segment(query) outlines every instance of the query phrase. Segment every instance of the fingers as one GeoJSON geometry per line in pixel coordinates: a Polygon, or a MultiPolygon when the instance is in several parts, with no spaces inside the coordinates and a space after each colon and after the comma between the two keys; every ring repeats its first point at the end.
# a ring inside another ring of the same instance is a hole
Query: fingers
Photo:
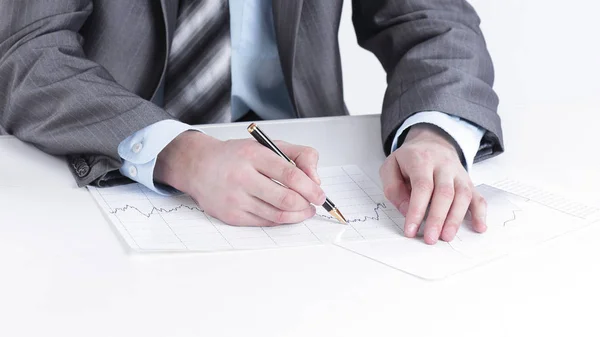
{"type": "MultiPolygon", "coordinates": [[[[262,156],[255,161],[255,167],[259,172],[269,178],[277,180],[292,190],[296,192],[309,202],[318,205],[323,205],[326,198],[324,191],[299,168],[287,162],[270,151],[267,155],[262,156]]],[[[281,199],[280,203],[284,203],[289,202],[285,199],[281,199]]],[[[278,204],[273,205],[280,208],[278,204]]]]}
{"type": "Polygon", "coordinates": [[[310,205],[305,209],[298,211],[284,211],[262,201],[254,197],[253,200],[249,204],[248,212],[253,214],[269,222],[276,224],[290,224],[299,223],[309,218],[313,217],[316,213],[316,209],[314,206],[310,205]]]}
{"type": "Polygon", "coordinates": [[[268,227],[277,225],[277,224],[248,212],[239,210],[239,209],[217,217],[222,221],[227,224],[232,226],[247,227],[268,227]]]}
{"type": "Polygon", "coordinates": [[[486,220],[487,208],[487,203],[485,199],[477,190],[473,188],[473,196],[470,205],[469,209],[471,213],[472,217],[472,223],[473,229],[477,232],[482,233],[487,230],[486,220]]]}
{"type": "Polygon", "coordinates": [[[315,215],[317,210],[300,195],[292,190],[281,186],[256,171],[254,174],[249,176],[246,183],[247,192],[243,194],[236,193],[227,197],[227,203],[236,206],[227,209],[217,217],[228,224],[236,226],[272,226],[283,224],[299,223],[315,215]],[[277,207],[271,204],[269,203],[277,204],[277,207]],[[248,192],[252,191],[255,195],[248,192]]]}
{"type": "Polygon", "coordinates": [[[395,158],[391,157],[385,161],[380,170],[380,175],[384,189],[385,197],[401,212],[403,216],[407,216],[408,207],[410,199],[410,192],[401,174],[400,168],[395,158]]]}
{"type": "Polygon", "coordinates": [[[317,184],[320,185],[321,181],[318,175],[317,166],[318,168],[319,153],[314,148],[291,144],[281,141],[275,141],[276,145],[291,159],[296,163],[297,167],[301,170],[312,180],[317,184]]]}
{"type": "Polygon", "coordinates": [[[434,187],[433,176],[431,172],[416,172],[410,179],[412,189],[410,199],[409,206],[405,221],[405,235],[411,238],[415,237],[426,212],[433,193],[434,187]]]}
{"type": "Polygon", "coordinates": [[[249,194],[283,211],[301,211],[310,207],[310,203],[307,200],[294,190],[281,186],[265,176],[257,172],[255,177],[248,182],[247,190],[249,194]]]}
{"type": "Polygon", "coordinates": [[[434,176],[434,189],[428,216],[425,223],[424,240],[427,244],[435,244],[438,240],[445,223],[449,211],[455,197],[454,174],[443,169],[436,172],[434,176]]]}
{"type": "Polygon", "coordinates": [[[454,182],[454,200],[451,207],[445,222],[441,237],[442,240],[449,242],[453,240],[464,219],[472,198],[472,187],[466,180],[457,178],[454,182]]]}

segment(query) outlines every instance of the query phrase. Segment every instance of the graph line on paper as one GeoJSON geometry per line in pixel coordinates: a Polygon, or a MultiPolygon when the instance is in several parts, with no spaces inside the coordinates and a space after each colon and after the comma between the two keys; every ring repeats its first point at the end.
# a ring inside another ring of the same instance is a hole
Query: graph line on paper
{"type": "Polygon", "coordinates": [[[401,236],[404,219],[395,208],[389,207],[381,189],[356,166],[328,167],[319,169],[322,187],[350,221],[350,225],[344,225],[332,220],[324,210],[319,209],[316,216],[301,223],[267,228],[229,226],[205,213],[190,197],[185,195],[171,196],[159,195],[139,184],[102,188],[89,187],[90,191],[113,225],[133,250],[141,251],[170,251],[174,250],[211,251],[245,249],[273,248],[287,246],[329,243],[338,240],[366,240],[378,238],[388,238],[401,236]]]}
{"type": "MultiPolygon", "coordinates": [[[[508,219],[503,223],[503,227],[505,227],[510,223],[515,222],[517,219],[517,212],[521,212],[523,211],[519,206],[515,205],[512,201],[508,200],[507,200],[509,204],[510,204],[515,207],[512,209],[511,210],[512,214],[512,218],[508,219]]],[[[530,199],[524,198],[525,203],[526,202],[530,202],[530,199]]]]}
{"type": "Polygon", "coordinates": [[[505,228],[508,224],[517,220],[517,216],[516,212],[518,212],[521,210],[513,210],[512,212],[513,216],[512,218],[505,221],[504,221],[503,225],[505,228]]]}
{"type": "Polygon", "coordinates": [[[161,208],[153,207],[149,213],[145,213],[141,210],[134,206],[130,205],[126,205],[120,208],[116,208],[109,212],[112,214],[116,214],[120,212],[126,212],[130,210],[136,211],[147,218],[150,218],[152,215],[160,213],[169,213],[176,212],[180,210],[185,209],[192,211],[205,212],[197,206],[190,206],[181,204],[171,208],[167,209],[165,208],[161,208]]]}
{"type": "MultiPolygon", "coordinates": [[[[362,218],[348,218],[347,221],[348,223],[365,222],[370,220],[379,221],[381,217],[380,211],[384,209],[387,209],[387,205],[384,203],[377,203],[375,209],[374,207],[373,212],[377,215],[373,216],[366,216],[366,215],[362,218]]],[[[317,216],[323,219],[332,220],[332,221],[336,221],[338,220],[334,217],[330,215],[321,214],[317,214],[317,216]]]]}
{"type": "MultiPolygon", "coordinates": [[[[149,213],[146,213],[135,206],[130,205],[126,205],[122,207],[113,209],[108,213],[113,214],[123,213],[130,211],[134,211],[147,218],[149,218],[154,215],[177,212],[181,210],[197,211],[198,212],[204,213],[204,210],[197,206],[191,206],[180,204],[171,208],[162,208],[152,207],[149,213]]],[[[387,205],[384,203],[377,203],[375,208],[373,210],[375,216],[365,216],[362,218],[349,218],[347,223],[364,222],[371,220],[375,221],[379,221],[381,217],[381,210],[387,209],[387,205]]],[[[337,222],[338,220],[334,217],[327,214],[316,214],[316,216],[320,218],[337,222]]]]}
{"type": "MultiPolygon", "coordinates": [[[[182,210],[196,211],[204,214],[204,210],[197,206],[191,206],[180,204],[171,208],[162,208],[152,207],[149,213],[146,213],[135,206],[129,205],[111,210],[109,214],[117,214],[120,212],[134,211],[147,218],[149,218],[154,215],[176,212],[182,210]]],[[[377,221],[381,220],[381,210],[387,209],[387,205],[384,203],[377,203],[375,208],[373,210],[376,216],[365,216],[361,218],[348,218],[347,223],[366,222],[370,220],[377,221]]],[[[320,218],[337,222],[337,218],[327,214],[315,214],[320,218]]]]}

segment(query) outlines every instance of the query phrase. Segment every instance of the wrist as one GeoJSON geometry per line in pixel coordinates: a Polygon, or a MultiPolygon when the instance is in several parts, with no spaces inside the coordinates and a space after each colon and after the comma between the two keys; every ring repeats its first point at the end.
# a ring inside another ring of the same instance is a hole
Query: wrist
{"type": "Polygon", "coordinates": [[[435,125],[426,123],[413,125],[409,130],[403,143],[403,145],[407,145],[424,142],[433,143],[455,153],[460,159],[462,152],[459,146],[456,142],[446,131],[435,125]]]}
{"type": "Polygon", "coordinates": [[[218,140],[203,133],[195,131],[185,131],[179,135],[164,148],[158,155],[154,171],[154,181],[165,184],[185,193],[187,188],[188,182],[187,178],[192,171],[196,169],[193,165],[196,165],[194,159],[203,158],[207,149],[214,145],[218,140]]]}

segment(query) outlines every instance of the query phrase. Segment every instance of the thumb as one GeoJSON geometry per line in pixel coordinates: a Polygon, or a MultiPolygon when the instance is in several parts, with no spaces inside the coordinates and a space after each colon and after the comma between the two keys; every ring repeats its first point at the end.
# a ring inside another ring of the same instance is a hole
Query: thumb
{"type": "Polygon", "coordinates": [[[318,175],[317,169],[319,157],[318,151],[313,148],[304,146],[291,144],[281,141],[275,141],[277,147],[291,159],[295,162],[297,167],[301,170],[312,180],[317,184],[320,185],[321,181],[318,175]]]}

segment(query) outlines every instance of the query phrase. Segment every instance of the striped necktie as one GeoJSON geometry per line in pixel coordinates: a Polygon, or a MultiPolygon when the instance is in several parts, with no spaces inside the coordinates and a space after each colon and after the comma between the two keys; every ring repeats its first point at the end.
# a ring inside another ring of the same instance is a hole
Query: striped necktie
{"type": "Polygon", "coordinates": [[[165,85],[165,108],[173,117],[190,124],[203,124],[225,122],[231,122],[230,102],[231,98],[231,47],[229,9],[228,0],[181,0],[178,18],[168,62],[167,75],[165,85]]]}

